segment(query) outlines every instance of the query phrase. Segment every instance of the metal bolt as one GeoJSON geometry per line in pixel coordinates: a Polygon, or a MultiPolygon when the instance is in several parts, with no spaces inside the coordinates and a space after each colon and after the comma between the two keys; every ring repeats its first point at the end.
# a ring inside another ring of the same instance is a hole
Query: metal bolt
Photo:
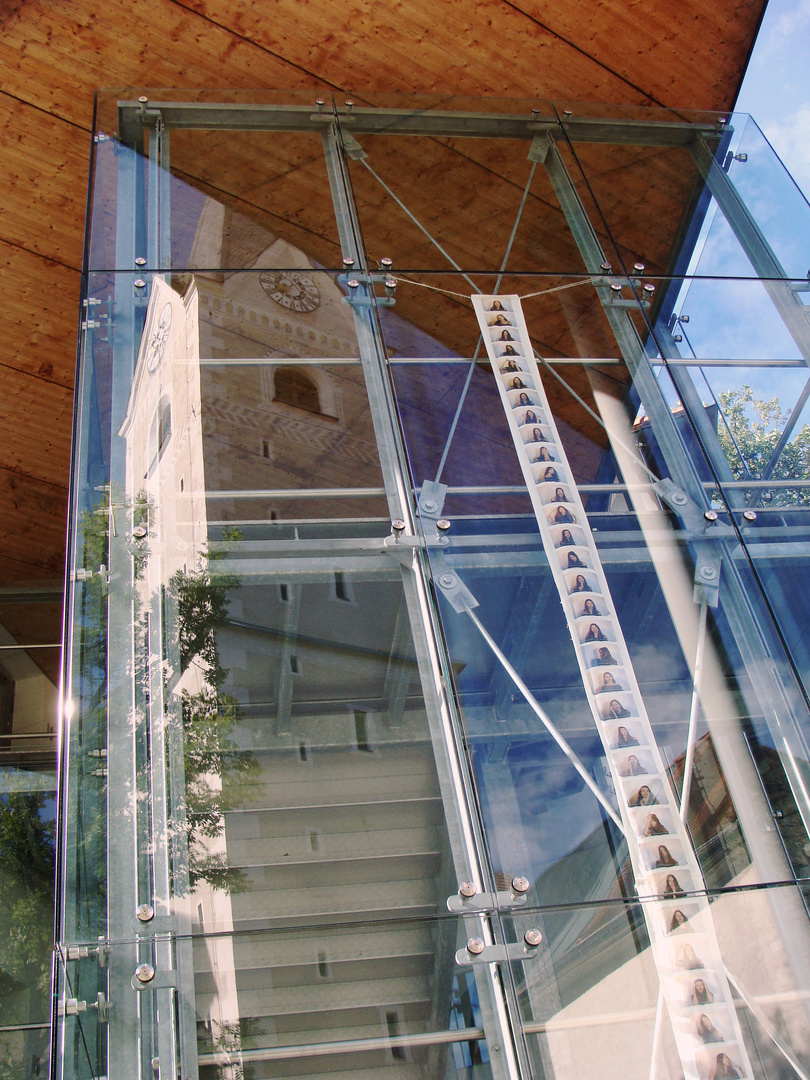
{"type": "Polygon", "coordinates": [[[648,298],[652,298],[652,294],[654,294],[655,290],[655,285],[648,283],[643,286],[643,291],[647,296],[648,298]]]}
{"type": "Polygon", "coordinates": [[[389,296],[393,296],[396,290],[397,286],[397,281],[392,278],[386,278],[384,283],[386,294],[389,296]]]}
{"type": "Polygon", "coordinates": [[[612,272],[612,266],[609,262],[605,261],[600,264],[600,268],[602,272],[608,274],[612,272]]]}
{"type": "Polygon", "coordinates": [[[138,981],[145,984],[151,982],[154,978],[156,973],[154,968],[151,964],[143,963],[138,966],[135,971],[135,976],[138,981]]]}
{"type": "Polygon", "coordinates": [[[530,882],[525,876],[517,876],[512,879],[511,886],[513,892],[519,895],[522,895],[528,892],[531,886],[530,882]]]}
{"type": "Polygon", "coordinates": [[[147,262],[146,258],[142,256],[137,256],[134,261],[135,265],[141,267],[145,266],[147,262]]]}
{"type": "Polygon", "coordinates": [[[612,300],[618,299],[621,295],[622,290],[622,286],[618,283],[614,283],[610,285],[611,297],[612,300]]]}
{"type": "Polygon", "coordinates": [[[342,261],[344,267],[349,269],[355,265],[355,259],[350,256],[345,256],[342,261]]]}
{"type": "Polygon", "coordinates": [[[683,335],[679,334],[673,334],[672,337],[673,342],[677,343],[681,343],[683,340],[683,335]]]}
{"type": "Polygon", "coordinates": [[[356,279],[350,279],[347,283],[348,287],[352,290],[356,290],[359,286],[360,282],[356,279]]]}
{"type": "Polygon", "coordinates": [[[401,536],[404,532],[407,523],[401,518],[397,518],[392,520],[391,524],[393,536],[397,537],[401,536]]]}
{"type": "Polygon", "coordinates": [[[485,950],[485,943],[482,939],[473,937],[473,938],[468,939],[466,946],[467,952],[473,955],[479,955],[485,950]]]}
{"type": "Polygon", "coordinates": [[[439,531],[446,532],[451,528],[451,523],[447,518],[441,518],[436,521],[436,526],[439,531]]]}
{"type": "Polygon", "coordinates": [[[743,163],[747,162],[748,156],[746,152],[741,152],[734,155],[734,160],[743,163]]]}
{"type": "Polygon", "coordinates": [[[138,525],[133,528],[132,533],[133,538],[137,540],[141,540],[146,538],[147,534],[147,529],[142,525],[138,525]]]}
{"type": "Polygon", "coordinates": [[[425,500],[422,504],[423,509],[430,512],[436,509],[436,505],[435,501],[431,500],[425,500]]]}
{"type": "Polygon", "coordinates": [[[570,119],[571,118],[573,114],[572,110],[568,109],[564,109],[563,111],[563,115],[566,119],[570,119]]]}
{"type": "Polygon", "coordinates": [[[727,119],[725,118],[718,118],[717,121],[717,125],[719,126],[723,126],[727,123],[727,119]]]}
{"type": "Polygon", "coordinates": [[[716,511],[709,509],[704,512],[704,519],[708,522],[713,522],[717,521],[718,517],[718,513],[716,511]]]}
{"type": "Polygon", "coordinates": [[[477,890],[475,884],[471,882],[463,882],[460,886],[458,892],[459,897],[463,899],[469,899],[476,895],[477,890]]]}
{"type": "Polygon", "coordinates": [[[535,948],[543,941],[543,935],[537,928],[531,928],[526,931],[524,935],[524,942],[528,947],[535,948]]]}
{"type": "Polygon", "coordinates": [[[319,117],[322,113],[323,108],[325,104],[325,99],[316,99],[315,104],[317,108],[317,114],[319,117]]]}
{"type": "Polygon", "coordinates": [[[717,572],[715,568],[711,566],[705,566],[700,569],[700,576],[707,580],[713,580],[716,576],[717,572]]]}
{"type": "Polygon", "coordinates": [[[443,574],[440,579],[440,583],[446,587],[451,587],[454,583],[454,576],[451,574],[443,574]]]}
{"type": "Polygon", "coordinates": [[[382,257],[380,260],[380,265],[385,272],[390,272],[392,268],[393,264],[393,260],[389,257],[382,257]]]}
{"type": "Polygon", "coordinates": [[[633,271],[638,274],[644,273],[645,268],[645,264],[641,262],[635,262],[633,265],[633,271]]]}
{"type": "Polygon", "coordinates": [[[687,314],[679,315],[677,321],[684,324],[688,324],[690,321],[690,316],[687,314]]]}
{"type": "Polygon", "coordinates": [[[685,493],[681,492],[676,492],[671,495],[671,500],[674,504],[682,506],[687,504],[688,498],[685,493]]]}
{"type": "Polygon", "coordinates": [[[743,517],[746,521],[751,522],[755,521],[757,519],[757,515],[755,511],[751,510],[747,510],[743,512],[743,517]]]}
{"type": "Polygon", "coordinates": [[[154,910],[153,906],[147,903],[143,903],[137,908],[136,915],[139,921],[145,923],[151,921],[154,916],[154,910]]]}
{"type": "Polygon", "coordinates": [[[146,287],[146,282],[143,278],[139,278],[134,280],[134,287],[137,289],[142,289],[146,287]]]}
{"type": "Polygon", "coordinates": [[[351,100],[346,99],[344,103],[349,111],[350,111],[350,113],[354,106],[354,102],[351,100]]]}

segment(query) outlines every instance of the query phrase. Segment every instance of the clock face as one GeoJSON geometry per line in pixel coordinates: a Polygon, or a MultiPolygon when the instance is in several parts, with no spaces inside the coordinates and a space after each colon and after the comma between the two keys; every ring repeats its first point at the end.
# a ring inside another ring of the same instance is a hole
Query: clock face
{"type": "Polygon", "coordinates": [[[160,312],[157,323],[148,343],[146,362],[148,371],[153,372],[164,354],[170,331],[172,319],[172,305],[167,302],[160,312]]]}
{"type": "Polygon", "coordinates": [[[260,283],[265,292],[276,302],[287,309],[297,312],[308,312],[314,310],[320,302],[319,292],[314,282],[305,273],[286,271],[265,271],[260,276],[260,283]]]}

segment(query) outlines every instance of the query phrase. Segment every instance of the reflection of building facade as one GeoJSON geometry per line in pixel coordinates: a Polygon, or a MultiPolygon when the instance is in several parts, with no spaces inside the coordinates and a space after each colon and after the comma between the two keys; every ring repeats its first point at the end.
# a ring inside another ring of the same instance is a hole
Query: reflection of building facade
{"type": "MultiPolygon", "coordinates": [[[[64,842],[68,898],[90,862],[98,886],[83,907],[65,903],[61,1076],[93,1074],[120,1076],[247,1077],[399,1074],[403,1077],[770,1077],[804,1069],[810,1046],[807,1006],[810,936],[801,885],[807,859],[807,722],[800,671],[782,650],[771,585],[756,574],[783,554],[775,526],[803,530],[798,508],[778,523],[756,499],[766,480],[735,481],[717,438],[719,407],[709,416],[671,329],[702,281],[681,271],[680,238],[716,212],[755,267],[771,243],[746,221],[733,162],[746,126],[651,115],[633,123],[526,118],[377,112],[336,113],[322,137],[341,252],[327,271],[286,233],[240,222],[234,208],[193,200],[176,179],[157,218],[165,229],[174,205],[198,205],[194,238],[180,273],[171,273],[171,230],[156,242],[144,294],[118,276],[115,344],[85,375],[88,401],[110,420],[108,438],[81,451],[76,486],[88,500],[101,467],[109,473],[108,579],[76,604],[77,626],[94,601],[108,629],[100,655],[77,648],[72,682],[84,738],[107,749],[103,857],[68,827],[64,842]],[[649,267],[617,267],[627,254],[587,216],[566,158],[570,144],[611,217],[601,176],[636,140],[694,172],[676,186],[683,220],[651,233],[649,267]],[[542,547],[493,380],[522,378],[481,365],[468,293],[486,286],[488,296],[522,295],[553,429],[536,386],[505,386],[531,482],[549,489],[554,547],[542,547]],[[502,208],[500,232],[481,224],[482,251],[513,235],[515,268],[503,286],[471,265],[444,275],[446,247],[481,217],[459,205],[451,238],[408,166],[423,152],[457,154],[465,171],[477,153],[494,167],[476,204],[502,208]],[[370,180],[362,161],[386,164],[386,140],[394,140],[409,217],[370,180]],[[539,225],[558,238],[552,266],[533,240],[539,225]],[[365,247],[394,241],[399,273],[365,247]],[[559,601],[578,603],[574,644],[559,601]],[[103,938],[105,966],[80,952],[103,938]]],[[[309,137],[310,112],[268,111],[292,160],[296,125],[309,137]]],[[[804,342],[786,305],[797,297],[785,273],[780,285],[750,277],[804,342]]],[[[152,121],[123,103],[119,130],[132,134],[152,121]]],[[[85,779],[76,764],[64,812],[78,806],[85,779]]],[[[129,169],[126,152],[101,168],[129,169]]]]}

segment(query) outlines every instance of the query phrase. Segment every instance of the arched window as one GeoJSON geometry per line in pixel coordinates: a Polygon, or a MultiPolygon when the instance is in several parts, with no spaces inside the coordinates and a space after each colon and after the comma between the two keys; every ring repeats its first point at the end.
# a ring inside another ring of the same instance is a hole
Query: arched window
{"type": "Polygon", "coordinates": [[[284,367],[276,370],[274,374],[274,400],[313,413],[321,413],[318,391],[317,387],[312,379],[297,368],[289,367],[284,367]]]}

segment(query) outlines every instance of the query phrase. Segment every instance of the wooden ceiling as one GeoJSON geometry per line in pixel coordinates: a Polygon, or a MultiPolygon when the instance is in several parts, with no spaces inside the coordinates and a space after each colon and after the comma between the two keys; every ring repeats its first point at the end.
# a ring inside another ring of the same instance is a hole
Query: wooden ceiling
{"type": "MultiPolygon", "coordinates": [[[[468,0],[371,2],[367,0],[155,0],[139,5],[127,0],[70,0],[0,0],[0,131],[0,185],[0,240],[6,320],[0,355],[0,424],[5,435],[0,446],[0,585],[61,580],[63,572],[75,352],[94,91],[101,86],[323,90],[358,95],[416,93],[586,101],[699,109],[728,109],[733,103],[764,6],[764,0],[649,0],[644,4],[619,0],[522,0],[468,0]]],[[[632,163],[624,150],[621,166],[641,184],[660,174],[662,199],[666,196],[667,155],[645,155],[632,163]]],[[[628,231],[621,243],[632,252],[637,218],[624,219],[616,206],[616,227],[628,231]]]]}

